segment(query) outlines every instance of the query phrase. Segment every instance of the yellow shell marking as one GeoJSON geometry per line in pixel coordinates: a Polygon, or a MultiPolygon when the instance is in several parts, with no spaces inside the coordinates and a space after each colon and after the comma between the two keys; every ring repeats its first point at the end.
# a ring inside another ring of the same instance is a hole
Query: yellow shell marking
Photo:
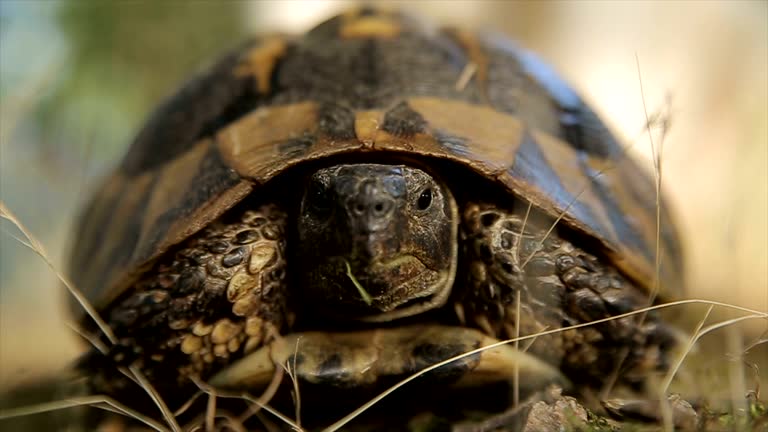
{"type": "Polygon", "coordinates": [[[355,114],[355,121],[354,125],[355,129],[355,134],[359,141],[367,146],[371,146],[375,142],[375,138],[382,120],[383,113],[377,110],[375,111],[360,111],[355,114]]]}
{"type": "Polygon", "coordinates": [[[259,179],[270,178],[274,169],[284,164],[287,157],[274,149],[275,145],[293,138],[299,138],[305,133],[311,133],[316,129],[318,121],[317,114],[317,104],[313,102],[304,102],[294,104],[261,108],[256,110],[231,124],[219,132],[216,137],[221,153],[227,164],[232,167],[243,176],[259,179]]]}
{"type": "Polygon", "coordinates": [[[257,85],[257,89],[260,94],[268,94],[270,91],[270,85],[272,73],[277,62],[285,53],[287,48],[286,42],[282,37],[274,36],[267,39],[254,48],[247,52],[240,64],[236,67],[234,72],[236,76],[240,77],[245,76],[251,76],[255,77],[257,85]]]}
{"type": "Polygon", "coordinates": [[[446,32],[453,36],[460,45],[465,49],[470,61],[469,64],[474,65],[474,75],[480,85],[481,90],[481,94],[487,104],[489,100],[487,85],[488,68],[489,60],[481,44],[476,35],[464,30],[454,29],[450,29],[446,32]]]}
{"type": "Polygon", "coordinates": [[[396,37],[400,34],[401,28],[398,22],[386,16],[364,16],[342,23],[340,30],[340,36],[345,39],[362,38],[378,38],[387,39],[396,37]]]}

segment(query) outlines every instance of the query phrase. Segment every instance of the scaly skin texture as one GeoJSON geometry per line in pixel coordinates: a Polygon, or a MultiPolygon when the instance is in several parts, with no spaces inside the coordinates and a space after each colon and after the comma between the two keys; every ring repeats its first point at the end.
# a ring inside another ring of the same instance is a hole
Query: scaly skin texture
{"type": "Polygon", "coordinates": [[[191,377],[205,378],[213,371],[269,342],[282,328],[287,317],[285,283],[286,274],[285,235],[286,214],[273,205],[262,206],[230,214],[209,226],[162,259],[137,283],[131,293],[106,310],[103,315],[120,340],[105,357],[94,351],[83,366],[90,371],[92,386],[96,391],[116,395],[136,394],[138,387],[116,371],[114,366],[133,365],[141,369],[157,389],[171,404],[184,401],[192,385],[191,377]]]}
{"type": "MultiPolygon", "coordinates": [[[[523,336],[601,319],[639,309],[648,305],[647,295],[611,267],[557,234],[557,230],[547,233],[553,221],[534,212],[526,219],[525,212],[512,213],[492,204],[468,204],[463,212],[462,239],[467,272],[466,290],[457,293],[455,306],[466,323],[501,338],[515,338],[518,313],[516,298],[520,294],[519,335],[523,336]]],[[[537,337],[529,348],[530,352],[559,367],[577,383],[598,387],[605,383],[613,372],[618,374],[619,382],[639,388],[652,372],[665,370],[668,365],[668,352],[675,342],[673,330],[659,320],[657,314],[649,313],[641,323],[639,315],[610,321],[600,324],[537,337]]],[[[527,346],[530,340],[521,344],[527,346]]]]}

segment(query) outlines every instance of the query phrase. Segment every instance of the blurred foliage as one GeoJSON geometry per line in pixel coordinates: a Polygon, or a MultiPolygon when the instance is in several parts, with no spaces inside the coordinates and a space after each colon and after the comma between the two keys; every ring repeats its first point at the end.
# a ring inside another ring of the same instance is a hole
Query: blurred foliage
{"type": "MultiPolygon", "coordinates": [[[[59,269],[66,269],[67,239],[73,219],[99,178],[115,164],[155,105],[173,92],[185,80],[246,37],[245,2],[177,1],[58,1],[0,0],[0,197],[45,245],[59,269]]],[[[61,322],[66,298],[50,272],[39,259],[3,232],[0,244],[0,381],[24,379],[56,362],[64,365],[77,349],[68,330],[61,322]],[[32,342],[40,340],[50,341],[44,346],[32,342]]],[[[19,235],[14,227],[0,221],[0,230],[19,235]]]]}
{"type": "Polygon", "coordinates": [[[69,43],[66,59],[53,92],[39,102],[34,116],[43,135],[37,141],[49,160],[62,160],[61,152],[67,153],[74,146],[87,146],[88,157],[99,160],[113,156],[116,147],[122,150],[153,105],[173,91],[175,87],[227,47],[233,46],[243,37],[244,27],[240,19],[241,2],[185,2],[179,1],[135,2],[69,1],[60,3],[54,19],[69,43]],[[61,145],[65,133],[64,142],[71,145],[61,145]],[[84,137],[92,143],[82,142],[84,137]]]}

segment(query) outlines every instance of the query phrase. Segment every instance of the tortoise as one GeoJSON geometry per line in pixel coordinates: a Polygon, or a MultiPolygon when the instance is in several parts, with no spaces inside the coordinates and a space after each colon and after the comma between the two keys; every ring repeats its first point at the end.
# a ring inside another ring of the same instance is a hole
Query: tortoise
{"type": "MultiPolygon", "coordinates": [[[[448,358],[494,342],[607,318],[683,294],[682,259],[677,233],[663,198],[659,207],[652,177],[629,156],[592,109],[541,60],[502,37],[436,27],[400,12],[358,8],[325,21],[302,36],[266,35],[250,40],[189,81],[151,115],[120,164],[90,200],[77,229],[70,267],[74,282],[115,334],[116,341],[105,354],[94,349],[79,361],[92,389],[136,406],[142,391],[116,369],[130,364],[142,371],[173,410],[194,394],[196,379],[224,388],[255,391],[268,383],[279,363],[292,365],[299,381],[343,395],[388,384],[448,358]]],[[[445,389],[504,385],[532,391],[551,383],[579,392],[600,388],[617,376],[617,384],[641,392],[650,376],[667,368],[675,330],[653,312],[535,337],[517,349],[509,345],[469,356],[432,371],[422,382],[445,389]]],[[[85,327],[97,331],[90,317],[72,305],[85,327]]]]}

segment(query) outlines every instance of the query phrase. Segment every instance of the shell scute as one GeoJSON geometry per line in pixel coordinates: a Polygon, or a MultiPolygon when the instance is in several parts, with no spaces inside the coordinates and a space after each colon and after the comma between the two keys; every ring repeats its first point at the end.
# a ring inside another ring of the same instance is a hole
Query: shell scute
{"type": "Polygon", "coordinates": [[[163,165],[186,151],[202,137],[217,129],[225,119],[239,116],[238,109],[246,104],[249,111],[253,106],[247,102],[257,99],[257,89],[264,85],[254,81],[258,78],[252,74],[239,73],[243,67],[243,51],[249,52],[261,44],[258,40],[247,44],[226,56],[213,66],[189,81],[174,95],[161,104],[151,115],[132,143],[131,148],[122,161],[120,168],[125,175],[132,176],[156,169],[162,169],[163,165]]]}

